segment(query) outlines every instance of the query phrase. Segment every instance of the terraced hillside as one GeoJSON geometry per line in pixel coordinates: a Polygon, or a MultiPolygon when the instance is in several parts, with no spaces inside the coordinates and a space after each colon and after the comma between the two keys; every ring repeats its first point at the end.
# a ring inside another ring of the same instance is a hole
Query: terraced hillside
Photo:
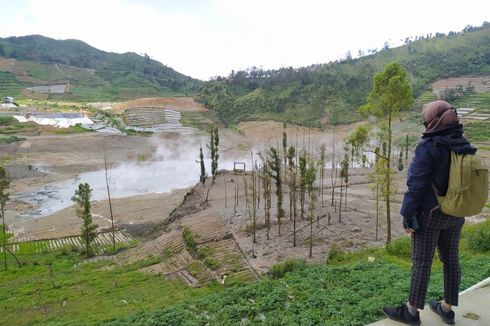
{"type": "Polygon", "coordinates": [[[0,100],[1,100],[6,96],[16,96],[19,94],[23,87],[21,83],[16,79],[14,75],[8,72],[0,71],[0,100]]]}
{"type": "Polygon", "coordinates": [[[128,128],[140,131],[165,132],[169,131],[188,132],[194,131],[196,129],[189,127],[185,127],[180,123],[181,113],[177,111],[155,107],[138,107],[136,108],[130,108],[126,110],[123,115],[123,121],[127,124],[128,128]]]}

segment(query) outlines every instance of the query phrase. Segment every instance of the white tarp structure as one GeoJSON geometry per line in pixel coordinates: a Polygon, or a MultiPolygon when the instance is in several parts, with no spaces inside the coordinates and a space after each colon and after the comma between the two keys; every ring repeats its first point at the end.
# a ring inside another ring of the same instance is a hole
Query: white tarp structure
{"type": "Polygon", "coordinates": [[[31,121],[41,125],[49,125],[60,128],[67,128],[78,124],[85,125],[93,125],[94,123],[91,119],[82,114],[76,113],[49,113],[45,114],[37,114],[15,115],[12,116],[20,122],[26,122],[31,121]]]}

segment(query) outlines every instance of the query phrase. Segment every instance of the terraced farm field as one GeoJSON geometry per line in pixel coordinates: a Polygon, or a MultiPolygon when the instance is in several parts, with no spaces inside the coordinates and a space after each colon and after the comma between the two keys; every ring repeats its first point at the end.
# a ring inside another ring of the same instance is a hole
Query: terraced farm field
{"type": "MultiPolygon", "coordinates": [[[[28,250],[33,253],[42,253],[67,248],[72,248],[83,249],[84,245],[79,235],[78,236],[66,237],[60,238],[26,242],[19,242],[8,245],[9,250],[15,253],[24,250],[28,250]]],[[[99,254],[104,252],[104,248],[112,245],[112,234],[108,231],[103,233],[99,233],[94,241],[96,249],[95,251],[99,254]]],[[[123,231],[116,231],[114,235],[116,244],[128,244],[132,239],[132,237],[123,231]]],[[[0,253],[3,253],[3,248],[0,248],[0,253]]]]}

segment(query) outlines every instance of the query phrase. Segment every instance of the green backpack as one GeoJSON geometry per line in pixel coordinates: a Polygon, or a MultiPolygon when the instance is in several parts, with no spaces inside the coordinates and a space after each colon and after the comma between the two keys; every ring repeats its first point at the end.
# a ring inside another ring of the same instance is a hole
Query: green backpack
{"type": "Polygon", "coordinates": [[[434,185],[433,186],[436,196],[442,212],[446,214],[458,217],[463,217],[475,215],[480,213],[488,200],[488,169],[482,158],[476,155],[466,154],[458,154],[451,150],[451,160],[447,192],[445,196],[440,196],[434,185]]]}

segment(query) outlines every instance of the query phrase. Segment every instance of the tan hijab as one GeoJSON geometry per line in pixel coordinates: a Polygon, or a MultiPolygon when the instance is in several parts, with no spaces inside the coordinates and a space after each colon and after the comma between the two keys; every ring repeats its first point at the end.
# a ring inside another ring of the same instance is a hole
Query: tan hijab
{"type": "Polygon", "coordinates": [[[442,100],[438,100],[425,104],[423,107],[422,114],[424,122],[426,129],[426,133],[432,133],[446,128],[450,126],[455,125],[459,123],[459,121],[456,110],[448,103],[442,100]]]}

